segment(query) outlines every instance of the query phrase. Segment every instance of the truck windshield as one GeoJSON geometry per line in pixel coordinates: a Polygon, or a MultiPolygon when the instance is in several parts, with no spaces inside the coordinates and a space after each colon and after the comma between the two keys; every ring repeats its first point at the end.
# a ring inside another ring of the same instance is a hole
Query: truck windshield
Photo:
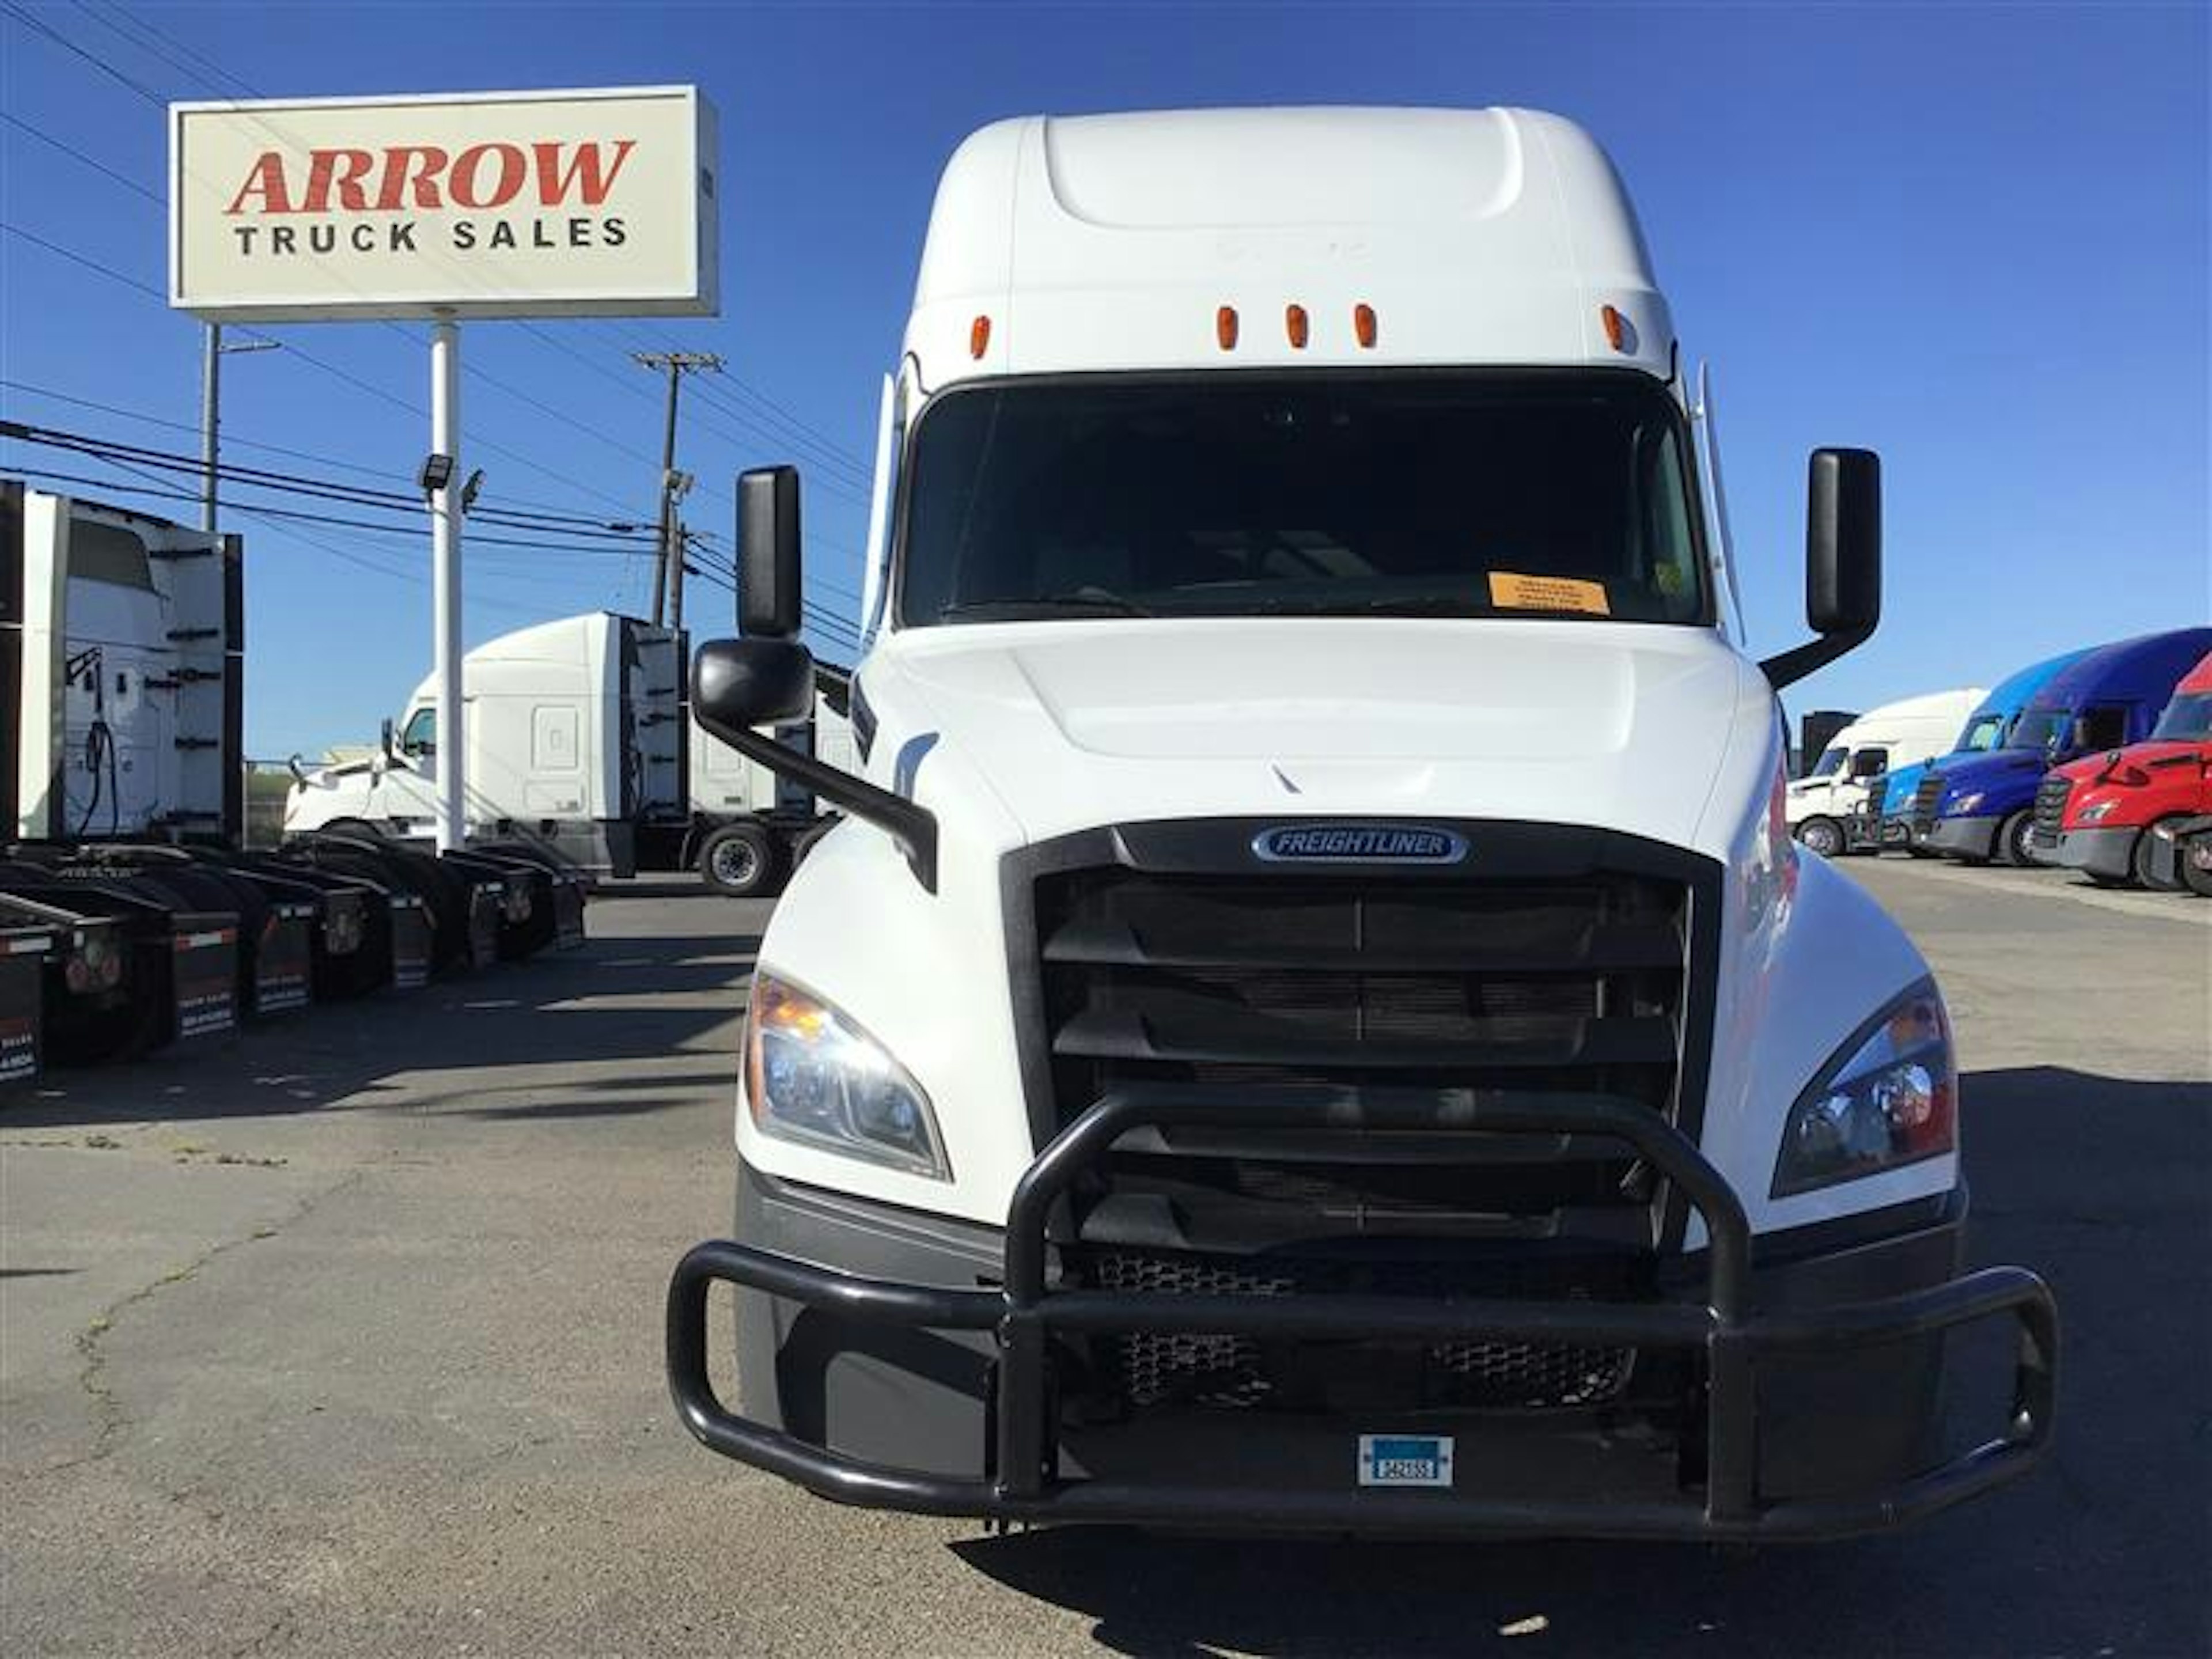
{"type": "Polygon", "coordinates": [[[1955,746],[1955,752],[1984,752],[1999,747],[2003,738],[2007,717],[2001,714],[1978,714],[1972,719],[1955,746]]]}
{"type": "Polygon", "coordinates": [[[1839,770],[1848,751],[1841,746],[1832,746],[1824,752],[1807,775],[1813,778],[1828,777],[1839,770]]]}
{"type": "Polygon", "coordinates": [[[2006,748],[2049,751],[2062,746],[2067,739],[2071,727],[2071,712],[2063,708],[2031,708],[2023,714],[2008,741],[2006,748]]]}
{"type": "Polygon", "coordinates": [[[2179,694],[2170,702],[2151,734],[2154,740],[2204,742],[2212,739],[2212,692],[2179,694]]]}
{"type": "Polygon", "coordinates": [[[1378,615],[1523,616],[1690,623],[1708,619],[1680,411],[1662,387],[1641,375],[1592,373],[1540,378],[1401,374],[1395,376],[1187,375],[1154,380],[1104,377],[980,386],[945,394],[921,417],[914,441],[901,561],[898,616],[904,625],[1138,615],[1378,615]]]}

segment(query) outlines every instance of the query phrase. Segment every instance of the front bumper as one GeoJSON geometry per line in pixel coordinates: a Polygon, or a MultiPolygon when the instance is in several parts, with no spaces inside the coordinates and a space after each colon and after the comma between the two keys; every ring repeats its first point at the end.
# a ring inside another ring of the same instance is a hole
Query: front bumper
{"type": "Polygon", "coordinates": [[[2002,819],[1998,815],[1943,816],[1932,821],[1915,821],[1911,835],[1911,845],[1954,857],[1983,860],[1993,857],[2002,819]]]}
{"type": "Polygon", "coordinates": [[[2039,861],[2083,872],[2114,882],[2132,878],[2136,844],[2142,831],[2132,826],[2063,830],[2054,849],[2038,848],[2039,861]]]}
{"type": "Polygon", "coordinates": [[[1630,1303],[1423,1297],[1130,1293],[1051,1285],[1047,1224],[1074,1179],[1132,1130],[1249,1121],[1250,1103],[1148,1091],[1108,1096],[1069,1125],[1025,1172],[1011,1203],[1000,1273],[978,1241],[927,1240],[951,1256],[949,1286],[860,1276],[725,1240],[695,1246],[675,1270],[665,1306],[667,1372],[679,1417],[704,1445],[830,1498],[870,1507],[1020,1522],[1116,1522],[1294,1529],[1613,1537],[1812,1539],[1873,1531],[1950,1507],[2027,1472],[2051,1435],[2057,1336],[2055,1304],[2033,1273],[2002,1267],[1954,1279],[1956,1228],[1908,1241],[1916,1288],[1869,1300],[1848,1252],[1757,1273],[1748,1225],[1733,1191],[1686,1139],[1642,1106],[1598,1097],[1454,1096],[1449,1110],[1319,1095],[1303,1120],[1309,1127],[1592,1135],[1625,1142],[1670,1181],[1707,1224],[1704,1283],[1689,1298],[1630,1303]],[[1454,1413],[1440,1425],[1470,1448],[1457,1462],[1483,1482],[1419,1490],[1353,1484],[1352,1434],[1437,1431],[1438,1420],[1377,1417],[1272,1424],[1253,1414],[1168,1417],[1093,1454],[1060,1419],[1055,1370],[1070,1338],[1134,1332],[1249,1337],[1266,1342],[1509,1341],[1686,1351],[1702,1363],[1696,1410],[1677,1443],[1655,1446],[1587,1413],[1545,1431],[1518,1413],[1454,1413]],[[1999,1437],[1948,1462],[1929,1459],[1911,1426],[1933,1408],[1944,1332],[2002,1314],[2020,1327],[2007,1428],[1999,1437]],[[708,1378],[708,1297],[716,1279],[736,1285],[753,1312],[796,1310],[768,1352],[746,1343],[748,1400],[774,1375],[775,1423],[731,1412],[708,1378]],[[833,1431],[800,1380],[821,1377],[847,1340],[863,1350],[857,1383],[878,1424],[875,1446],[833,1431]],[[1841,1382],[1872,1437],[1841,1443],[1821,1397],[1841,1382]],[[1862,1478],[1803,1472],[1808,1444],[1862,1478]],[[903,1462],[870,1454],[878,1447],[915,1453],[903,1462]]]}

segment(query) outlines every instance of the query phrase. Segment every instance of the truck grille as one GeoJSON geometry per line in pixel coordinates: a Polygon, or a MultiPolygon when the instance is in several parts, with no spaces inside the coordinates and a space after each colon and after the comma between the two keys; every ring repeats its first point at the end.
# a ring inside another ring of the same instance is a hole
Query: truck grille
{"type": "MultiPolygon", "coordinates": [[[[1341,1401],[1346,1391],[1395,1390],[1397,1406],[1474,1408],[1559,1408],[1602,1404],[1623,1392],[1633,1366],[1633,1349],[1498,1341],[1391,1345],[1386,1357],[1361,1344],[1356,1376],[1328,1359],[1346,1344],[1280,1345],[1229,1335],[1138,1334],[1106,1339],[1101,1347],[1109,1387],[1135,1408],[1178,1403],[1240,1409],[1313,1407],[1341,1401]]],[[[1089,1254],[1084,1273],[1099,1289],[1143,1293],[1273,1296],[1347,1293],[1442,1297],[1455,1294],[1590,1294],[1590,1274],[1550,1263],[1533,1284],[1527,1267],[1396,1261],[1384,1263],[1249,1259],[1240,1261],[1186,1253],[1111,1249],[1089,1254]]]]}
{"type": "Polygon", "coordinates": [[[2053,848],[2058,844],[2063,827],[2066,809],[2074,781],[2055,774],[2044,778],[2035,797],[2033,838],[2037,846],[2053,848]]]}
{"type": "Polygon", "coordinates": [[[1940,773],[1931,770],[1924,772],[1917,785],[1909,810],[1912,830],[1917,836],[1931,830],[1936,822],[1945,782],[1940,773]]]}
{"type": "Polygon", "coordinates": [[[1152,1082],[1535,1089],[1613,1094],[1671,1111],[1680,1071],[1687,943],[1687,896],[1681,883],[1611,872],[1542,881],[1398,879],[1379,884],[1347,877],[1156,875],[1116,867],[1073,872],[1040,882],[1036,907],[1056,1121],[1063,1123],[1118,1083],[1152,1082]]]}

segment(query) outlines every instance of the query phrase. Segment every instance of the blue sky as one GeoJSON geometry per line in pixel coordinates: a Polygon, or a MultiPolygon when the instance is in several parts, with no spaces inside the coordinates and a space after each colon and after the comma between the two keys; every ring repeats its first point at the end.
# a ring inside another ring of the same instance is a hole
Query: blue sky
{"type": "MultiPolygon", "coordinates": [[[[0,21],[1,404],[11,418],[179,452],[197,449],[199,328],[134,285],[161,287],[163,174],[162,99],[697,82],[720,112],[724,308],[714,320],[469,325],[466,424],[492,504],[635,520],[653,510],[661,394],[631,351],[666,346],[720,352],[732,372],[689,386],[680,463],[702,478],[692,522],[727,535],[730,479],[741,466],[797,457],[807,465],[812,597],[849,615],[865,513],[853,467],[871,449],[877,379],[895,354],[937,168],[968,130],[1011,113],[1266,102],[1515,103],[1556,110],[1586,124],[1616,157],[1638,204],[1688,356],[1713,359],[1753,649],[1774,651],[1801,637],[1804,452],[1822,442],[1875,447],[1887,469],[1887,613],[1876,641],[1796,690],[1794,707],[1850,707],[2001,675],[2066,646],[2203,619],[2212,608],[2208,349],[2210,11],[2203,6],[1476,7],[240,5],[5,0],[0,21]]],[[[236,518],[249,555],[248,749],[269,757],[370,735],[428,665],[427,540],[236,518]]],[[[226,460],[404,488],[427,447],[427,353],[392,328],[352,323],[266,329],[289,349],[226,360],[226,460]]],[[[645,562],[623,551],[544,553],[483,545],[471,552],[470,638],[591,605],[639,606],[645,562]]],[[[99,463],[6,445],[0,471],[36,465],[129,480],[99,463]]],[[[726,618],[727,594],[694,586],[694,623],[726,618]]]]}

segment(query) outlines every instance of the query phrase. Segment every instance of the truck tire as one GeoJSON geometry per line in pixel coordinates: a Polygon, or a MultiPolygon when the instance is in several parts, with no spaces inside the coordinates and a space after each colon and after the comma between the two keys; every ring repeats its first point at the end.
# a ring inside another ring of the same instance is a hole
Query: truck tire
{"type": "Polygon", "coordinates": [[[781,848],[775,836],[757,823],[741,822],[724,826],[709,836],[701,847],[696,866],[707,885],[726,896],[745,899],[763,896],[772,890],[778,876],[781,848]]]}
{"type": "Polygon", "coordinates": [[[2146,887],[2152,891],[2158,891],[2150,879],[2150,850],[2154,844],[2149,834],[2162,823],[2179,823],[2182,818],[2178,811],[2172,818],[2159,818],[2159,823],[2150,823],[2143,826],[2143,832],[2135,838],[2135,853],[2128,860],[2128,871],[2134,876],[2136,887],[2146,887]]]}
{"type": "Polygon", "coordinates": [[[2177,847],[2177,863],[2183,885],[2186,891],[2199,897],[2212,898],[2212,863],[2199,863],[2192,854],[2204,853],[2207,836],[2201,835],[2182,840],[2177,847]]]}
{"type": "Polygon", "coordinates": [[[1993,850],[1997,860],[2012,867],[2032,868],[2037,866],[2029,841],[2033,827],[2033,809],[2021,809],[2006,818],[1999,828],[1993,850]]]}
{"type": "Polygon", "coordinates": [[[1848,838],[1840,824],[1832,818],[1818,816],[1804,820],[1796,829],[1796,838],[1808,850],[1825,859],[1834,859],[1845,850],[1848,838]]]}

